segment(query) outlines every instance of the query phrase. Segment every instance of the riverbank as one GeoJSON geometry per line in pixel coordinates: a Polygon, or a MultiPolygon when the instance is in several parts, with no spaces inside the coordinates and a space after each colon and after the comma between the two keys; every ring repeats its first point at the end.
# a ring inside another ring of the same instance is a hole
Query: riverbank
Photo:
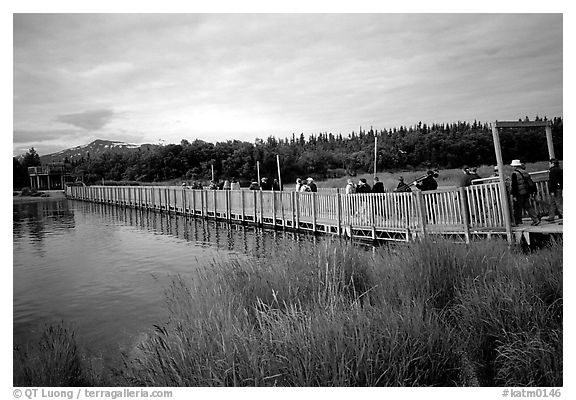
{"type": "Polygon", "coordinates": [[[77,348],[73,332],[64,327],[49,329],[40,341],[36,352],[20,353],[15,361],[15,385],[52,386],[92,385],[99,386],[469,386],[562,386],[562,340],[563,332],[562,243],[556,243],[535,252],[524,253],[502,241],[489,240],[474,242],[466,246],[445,241],[425,241],[364,251],[347,241],[336,241],[286,248],[267,258],[218,262],[203,266],[201,275],[193,280],[175,278],[166,291],[167,321],[154,326],[127,350],[115,366],[96,367],[77,348]]]}
{"type": "Polygon", "coordinates": [[[47,191],[42,191],[40,195],[35,196],[27,195],[17,194],[13,193],[13,203],[31,202],[48,201],[63,199],[65,198],[65,193],[61,190],[51,190],[47,191]]]}

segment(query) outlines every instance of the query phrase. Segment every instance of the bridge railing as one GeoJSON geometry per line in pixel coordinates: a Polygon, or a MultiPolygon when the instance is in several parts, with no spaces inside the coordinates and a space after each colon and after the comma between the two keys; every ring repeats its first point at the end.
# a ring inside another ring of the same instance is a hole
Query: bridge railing
{"type": "Polygon", "coordinates": [[[500,192],[499,183],[492,183],[470,186],[465,188],[468,205],[467,216],[471,228],[482,229],[492,229],[506,226],[505,222],[500,192]]]}
{"type": "MultiPolygon", "coordinates": [[[[316,230],[316,225],[322,224],[334,227],[352,227],[397,231],[430,233],[455,232],[502,232],[505,228],[503,205],[501,201],[499,183],[493,182],[462,188],[451,188],[425,192],[366,194],[320,193],[285,191],[213,190],[194,190],[177,186],[170,187],[166,186],[70,186],[66,188],[66,195],[77,199],[204,216],[316,230]]],[[[547,176],[539,176],[535,181],[538,186],[538,194],[533,201],[540,214],[546,211],[549,198],[547,176]]]]}

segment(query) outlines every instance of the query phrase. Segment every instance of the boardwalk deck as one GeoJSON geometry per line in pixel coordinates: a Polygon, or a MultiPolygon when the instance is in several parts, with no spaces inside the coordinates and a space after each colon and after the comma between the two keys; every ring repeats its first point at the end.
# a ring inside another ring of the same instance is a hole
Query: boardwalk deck
{"type": "MultiPolygon", "coordinates": [[[[231,190],[222,191],[196,190],[172,186],[90,186],[86,187],[74,186],[65,188],[67,197],[80,200],[173,213],[243,224],[253,224],[280,229],[346,236],[359,239],[378,241],[408,241],[425,236],[449,236],[461,241],[469,242],[474,237],[507,236],[498,183],[488,183],[464,188],[451,188],[427,192],[367,194],[348,195],[337,192],[327,192],[313,193],[231,190]]],[[[562,225],[546,224],[535,230],[522,227],[513,229],[516,240],[524,238],[529,242],[531,233],[562,233],[562,225]]],[[[539,181],[542,188],[536,201],[540,211],[545,210],[547,191],[539,181]]]]}

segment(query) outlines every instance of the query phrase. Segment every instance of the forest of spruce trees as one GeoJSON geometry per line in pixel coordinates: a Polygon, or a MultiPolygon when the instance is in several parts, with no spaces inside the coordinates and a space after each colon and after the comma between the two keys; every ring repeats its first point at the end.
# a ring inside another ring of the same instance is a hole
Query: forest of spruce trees
{"type": "MultiPolygon", "coordinates": [[[[152,182],[159,182],[180,179],[205,181],[211,179],[211,168],[213,164],[216,179],[226,179],[235,178],[244,183],[256,178],[256,162],[260,162],[261,175],[273,177],[276,173],[276,155],[279,155],[283,180],[290,183],[297,177],[313,176],[318,179],[369,172],[374,170],[374,142],[377,135],[377,170],[404,170],[428,168],[456,168],[465,164],[478,166],[496,164],[490,124],[473,121],[430,125],[419,123],[410,127],[402,126],[388,130],[361,129],[346,136],[341,134],[321,133],[307,137],[293,134],[291,138],[280,139],[270,136],[266,140],[256,139],[254,143],[238,140],[214,143],[198,140],[182,139],[181,143],[150,147],[126,154],[104,153],[97,157],[86,157],[72,162],[73,175],[82,178],[85,183],[98,182],[102,180],[152,182]]],[[[524,128],[520,129],[500,129],[500,138],[505,164],[517,158],[527,162],[546,160],[549,156],[543,128],[524,128]]],[[[25,168],[38,161],[35,154],[31,157],[29,152],[21,163],[14,158],[14,186],[26,181],[25,168]]],[[[562,118],[556,116],[552,121],[552,131],[556,157],[562,158],[562,139],[563,127],[562,118]]]]}

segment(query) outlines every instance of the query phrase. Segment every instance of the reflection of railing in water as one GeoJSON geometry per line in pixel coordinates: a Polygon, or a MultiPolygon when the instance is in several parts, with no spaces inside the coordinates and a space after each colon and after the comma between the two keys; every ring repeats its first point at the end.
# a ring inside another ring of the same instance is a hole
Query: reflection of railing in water
{"type": "MultiPolygon", "coordinates": [[[[471,235],[506,235],[506,229],[499,186],[496,182],[462,188],[454,188],[423,192],[400,193],[362,194],[349,195],[338,193],[285,192],[236,190],[193,190],[181,187],[115,186],[67,187],[66,192],[68,197],[88,201],[202,217],[231,222],[248,223],[279,228],[325,233],[377,240],[399,240],[406,241],[424,235],[458,235],[468,241],[471,235]]],[[[540,209],[544,208],[548,193],[545,181],[538,181],[540,198],[536,200],[540,209]]]]}
{"type": "Polygon", "coordinates": [[[285,246],[296,241],[315,241],[319,239],[313,235],[303,235],[290,231],[266,230],[261,227],[237,224],[230,224],[225,221],[217,221],[201,218],[188,218],[184,215],[172,213],[160,213],[150,210],[126,207],[117,207],[113,205],[96,203],[85,203],[83,209],[96,214],[111,222],[129,226],[156,234],[175,237],[202,247],[211,247],[259,257],[264,257],[281,245],[285,246]]]}

